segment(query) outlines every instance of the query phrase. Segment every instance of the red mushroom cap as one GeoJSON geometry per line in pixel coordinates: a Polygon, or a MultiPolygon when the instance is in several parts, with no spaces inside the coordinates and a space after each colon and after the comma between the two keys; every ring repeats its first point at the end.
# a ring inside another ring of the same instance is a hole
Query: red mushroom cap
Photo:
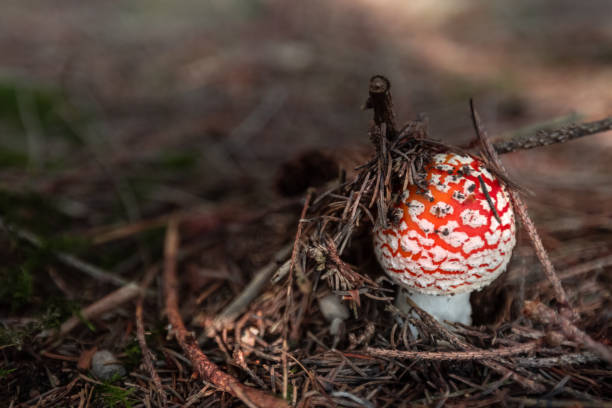
{"type": "Polygon", "coordinates": [[[444,295],[478,290],[492,282],[504,271],[510,259],[515,242],[515,225],[513,209],[505,186],[484,167],[483,163],[473,157],[448,153],[435,155],[431,163],[426,167],[429,189],[425,192],[413,185],[403,192],[399,203],[395,206],[393,225],[383,228],[379,227],[374,232],[374,246],[377,257],[384,270],[395,280],[402,285],[418,292],[435,295],[444,295]]]}

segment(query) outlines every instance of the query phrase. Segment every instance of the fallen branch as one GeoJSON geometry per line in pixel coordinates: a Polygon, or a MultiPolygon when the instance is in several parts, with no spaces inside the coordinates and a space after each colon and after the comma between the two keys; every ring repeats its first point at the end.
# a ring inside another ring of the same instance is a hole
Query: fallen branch
{"type": "Polygon", "coordinates": [[[587,334],[578,328],[568,319],[558,314],[540,302],[534,301],[525,301],[524,312],[529,318],[547,325],[557,325],[566,337],[583,345],[612,365],[612,350],[604,345],[594,340],[587,334]]]}
{"type": "Polygon", "coordinates": [[[503,154],[512,152],[518,150],[524,150],[554,144],[562,143],[582,137],[594,134],[612,130],[612,116],[601,120],[577,125],[573,124],[553,130],[538,130],[535,134],[523,135],[507,140],[493,141],[493,147],[498,154],[503,154]]]}
{"type": "Polygon", "coordinates": [[[408,351],[400,350],[383,349],[368,347],[365,351],[372,356],[420,360],[453,361],[464,361],[475,360],[496,359],[500,357],[509,356],[526,353],[537,349],[540,341],[534,341],[516,346],[498,349],[482,350],[457,351],[439,352],[408,351]]]}
{"type": "Polygon", "coordinates": [[[256,389],[243,384],[234,377],[224,372],[203,353],[198,346],[194,335],[188,332],[180,315],[178,300],[178,284],[176,265],[179,240],[177,221],[171,220],[168,225],[166,236],[165,247],[164,271],[163,275],[166,311],[168,319],[172,327],[172,331],[181,347],[202,379],[211,383],[221,390],[227,392],[240,399],[249,407],[276,408],[284,408],[288,406],[285,401],[256,389]]]}

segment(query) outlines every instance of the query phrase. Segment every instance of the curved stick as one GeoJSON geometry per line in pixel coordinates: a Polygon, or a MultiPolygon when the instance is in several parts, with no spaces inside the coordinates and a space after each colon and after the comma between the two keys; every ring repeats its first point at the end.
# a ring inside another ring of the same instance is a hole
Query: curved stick
{"type": "Polygon", "coordinates": [[[227,392],[240,399],[249,407],[274,408],[288,408],[287,403],[283,400],[243,384],[234,377],[224,372],[201,351],[194,336],[188,332],[180,315],[178,304],[178,282],[176,269],[176,264],[179,240],[178,227],[176,220],[171,220],[168,225],[165,243],[164,273],[163,274],[166,310],[167,316],[177,341],[189,359],[202,380],[212,383],[221,390],[227,392]]]}
{"type": "MultiPolygon", "coordinates": [[[[538,258],[543,267],[545,274],[552,286],[557,300],[569,313],[570,317],[574,318],[577,316],[575,312],[571,307],[568,297],[558,277],[554,267],[545,249],[534,224],[528,214],[526,206],[515,189],[509,188],[509,192],[511,197],[514,208],[530,238],[538,258]]],[[[502,175],[507,177],[507,172],[500,160],[495,148],[491,143],[488,137],[477,112],[474,106],[474,102],[470,98],[470,106],[472,119],[476,134],[486,156],[502,175]]]]}

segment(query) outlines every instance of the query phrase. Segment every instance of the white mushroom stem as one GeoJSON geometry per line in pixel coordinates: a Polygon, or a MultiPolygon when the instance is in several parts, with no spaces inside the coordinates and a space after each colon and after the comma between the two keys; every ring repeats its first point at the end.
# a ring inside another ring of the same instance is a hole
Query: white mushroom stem
{"type": "MultiPolygon", "coordinates": [[[[408,296],[417,306],[431,315],[440,322],[457,322],[467,325],[471,325],[471,315],[470,292],[466,292],[452,295],[431,295],[399,289],[396,299],[396,306],[402,311],[406,313],[410,313],[410,306],[405,300],[408,296]]],[[[414,329],[410,328],[414,333],[414,329]]]]}

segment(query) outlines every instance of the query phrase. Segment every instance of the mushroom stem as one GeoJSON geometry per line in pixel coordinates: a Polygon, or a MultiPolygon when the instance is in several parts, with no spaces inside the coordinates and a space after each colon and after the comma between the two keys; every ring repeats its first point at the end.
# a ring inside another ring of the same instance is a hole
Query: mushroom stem
{"type": "Polygon", "coordinates": [[[408,297],[420,308],[431,315],[439,321],[458,322],[467,325],[471,325],[471,315],[470,292],[466,292],[452,295],[432,295],[409,291],[404,289],[399,289],[396,299],[396,306],[402,311],[406,313],[410,313],[410,307],[404,298],[408,297]]]}

